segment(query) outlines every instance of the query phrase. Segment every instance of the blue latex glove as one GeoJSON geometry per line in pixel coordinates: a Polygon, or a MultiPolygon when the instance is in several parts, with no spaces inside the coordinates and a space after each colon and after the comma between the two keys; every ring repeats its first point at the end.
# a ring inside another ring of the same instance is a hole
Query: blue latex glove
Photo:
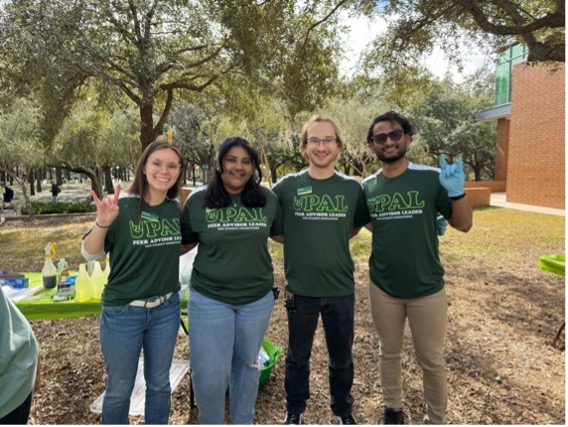
{"type": "Polygon", "coordinates": [[[441,169],[439,180],[441,184],[448,192],[449,197],[455,197],[460,196],[465,193],[464,189],[465,175],[463,169],[463,161],[461,156],[458,157],[455,164],[447,164],[444,154],[439,157],[440,170],[441,169]]]}
{"type": "Polygon", "coordinates": [[[448,223],[443,216],[438,216],[436,222],[436,233],[438,236],[442,236],[445,234],[447,227],[448,223]]]}

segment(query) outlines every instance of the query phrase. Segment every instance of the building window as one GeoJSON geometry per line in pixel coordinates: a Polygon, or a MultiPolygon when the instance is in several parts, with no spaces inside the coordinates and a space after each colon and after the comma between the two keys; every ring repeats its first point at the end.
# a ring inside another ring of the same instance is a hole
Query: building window
{"type": "Polygon", "coordinates": [[[522,44],[517,43],[510,46],[500,55],[496,69],[496,88],[495,92],[496,96],[495,101],[496,106],[505,104],[511,102],[511,83],[513,66],[520,62],[526,61],[528,54],[528,50],[526,46],[522,44]]]}

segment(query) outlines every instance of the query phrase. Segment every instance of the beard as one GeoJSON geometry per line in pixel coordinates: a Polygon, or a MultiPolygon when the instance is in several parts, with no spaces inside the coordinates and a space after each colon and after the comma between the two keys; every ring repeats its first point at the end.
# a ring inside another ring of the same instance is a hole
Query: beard
{"type": "Polygon", "coordinates": [[[387,157],[381,152],[377,153],[377,156],[380,161],[388,164],[393,163],[399,160],[404,157],[407,151],[406,147],[399,149],[396,153],[392,155],[387,157]]]}

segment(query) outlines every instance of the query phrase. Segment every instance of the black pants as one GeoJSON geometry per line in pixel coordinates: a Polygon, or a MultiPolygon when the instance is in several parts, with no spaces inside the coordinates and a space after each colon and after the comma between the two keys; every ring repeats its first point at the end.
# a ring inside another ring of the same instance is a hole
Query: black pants
{"type": "Polygon", "coordinates": [[[0,419],[0,425],[8,425],[10,424],[23,425],[27,424],[29,417],[31,407],[33,391],[20,406],[15,409],[10,413],[4,417],[0,419]]]}
{"type": "Polygon", "coordinates": [[[306,406],[306,401],[310,396],[309,387],[310,359],[314,335],[316,330],[319,316],[321,314],[329,357],[329,379],[331,400],[330,405],[333,413],[338,416],[351,414],[353,399],[351,393],[354,371],[352,353],[352,349],[354,333],[354,295],[343,297],[330,297],[322,298],[304,297],[295,295],[295,312],[288,311],[289,340],[285,366],[285,378],[286,408],[288,413],[304,413],[306,406]]]}

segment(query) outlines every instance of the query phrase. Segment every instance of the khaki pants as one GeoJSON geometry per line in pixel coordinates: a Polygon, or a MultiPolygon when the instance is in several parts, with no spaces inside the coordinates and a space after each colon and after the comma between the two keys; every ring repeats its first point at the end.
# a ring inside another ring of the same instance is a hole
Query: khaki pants
{"type": "Polygon", "coordinates": [[[423,386],[424,398],[427,405],[427,422],[434,424],[443,424],[447,407],[447,376],[443,353],[447,319],[447,301],[446,294],[444,289],[433,295],[421,298],[411,299],[392,298],[381,290],[370,281],[370,302],[373,321],[379,337],[380,345],[380,371],[384,405],[389,408],[402,409],[401,370],[401,353],[403,346],[404,328],[407,317],[418,362],[423,371],[423,386]]]}

